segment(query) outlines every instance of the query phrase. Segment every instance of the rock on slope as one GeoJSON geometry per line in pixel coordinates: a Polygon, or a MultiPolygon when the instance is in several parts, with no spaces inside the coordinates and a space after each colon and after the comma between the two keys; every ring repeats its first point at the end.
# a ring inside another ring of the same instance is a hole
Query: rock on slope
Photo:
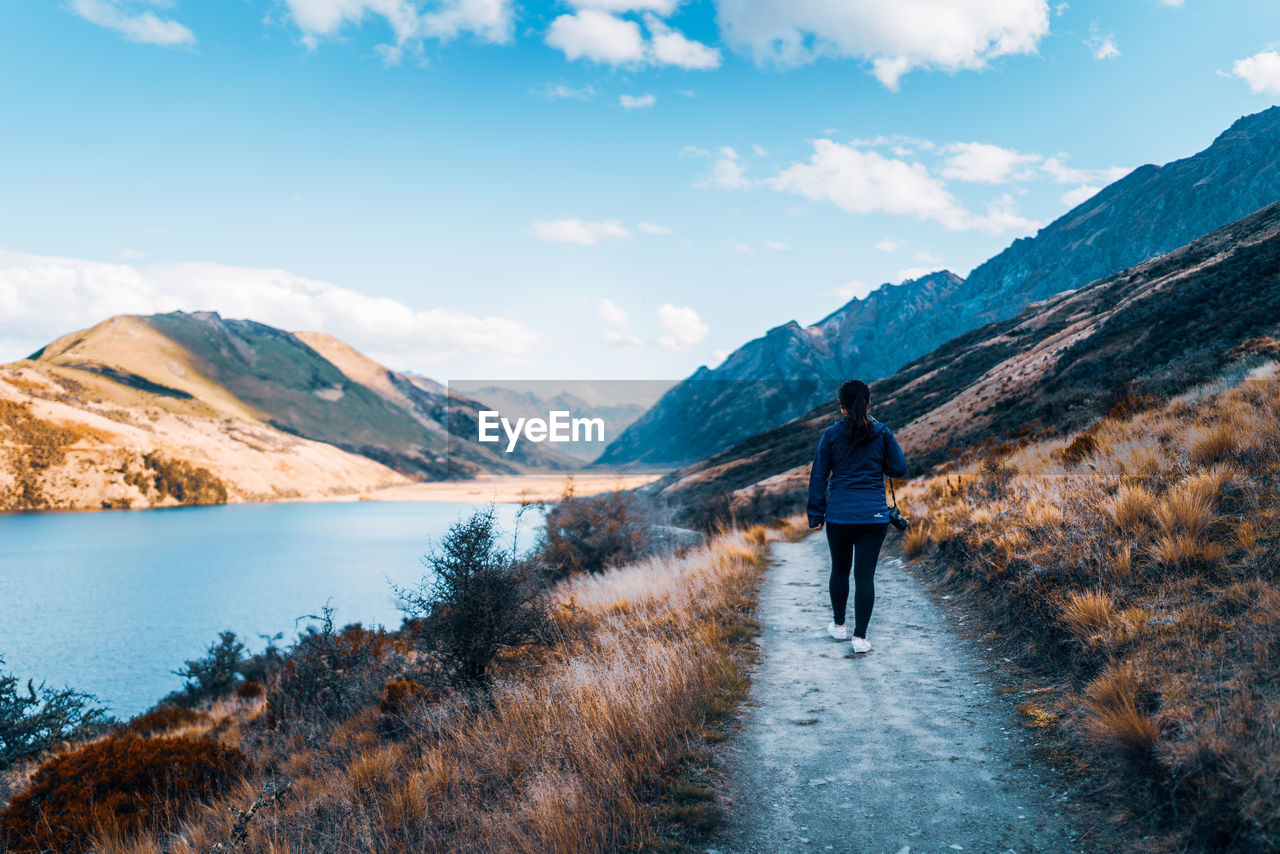
{"type": "Polygon", "coordinates": [[[965,281],[945,271],[897,286],[884,285],[863,299],[852,301],[812,327],[786,324],[743,346],[715,370],[702,369],[677,386],[608,448],[600,460],[610,464],[686,462],[712,454],[750,435],[780,424],[830,396],[832,381],[856,375],[868,380],[883,377],[955,336],[995,320],[1013,316],[1030,303],[1085,284],[1170,251],[1280,199],[1280,106],[1239,119],[1202,152],[1164,166],[1141,166],[1039,231],[1034,237],[1021,239],[974,270],[965,281]],[[771,406],[758,406],[753,379],[788,380],[791,386],[776,385],[771,406]],[[715,420],[706,421],[709,404],[717,409],[715,420]]]}

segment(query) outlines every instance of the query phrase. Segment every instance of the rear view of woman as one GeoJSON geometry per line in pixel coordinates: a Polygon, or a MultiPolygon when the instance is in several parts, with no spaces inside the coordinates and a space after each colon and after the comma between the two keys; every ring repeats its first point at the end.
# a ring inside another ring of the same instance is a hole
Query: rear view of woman
{"type": "Polygon", "coordinates": [[[866,634],[874,602],[874,573],[889,521],[883,476],[902,477],[907,473],[907,463],[898,442],[886,426],[868,415],[869,387],[860,380],[848,380],[839,387],[838,396],[842,418],[823,432],[813,461],[809,483],[807,512],[810,529],[826,528],[832,563],[829,586],[833,617],[827,633],[839,640],[851,640],[854,652],[863,654],[872,650],[866,634]],[[854,576],[854,623],[852,636],[845,624],[851,568],[854,576]]]}

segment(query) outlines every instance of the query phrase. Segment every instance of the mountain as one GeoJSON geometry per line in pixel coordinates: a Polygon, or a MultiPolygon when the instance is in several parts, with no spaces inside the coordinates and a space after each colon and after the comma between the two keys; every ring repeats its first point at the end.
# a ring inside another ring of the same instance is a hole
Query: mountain
{"type": "Polygon", "coordinates": [[[580,462],[528,442],[512,453],[450,438],[475,432],[477,403],[422,377],[391,371],[334,338],[314,333],[290,333],[254,321],[225,319],[213,312],[174,313],[149,316],[118,316],[50,343],[25,360],[0,367],[0,508],[134,506],[318,496],[456,476],[575,468],[580,462]]]}
{"type": "Polygon", "coordinates": [[[946,270],[893,286],[885,285],[861,300],[855,300],[812,326],[804,327],[793,321],[773,329],[730,354],[714,371],[703,367],[667,392],[656,404],[608,446],[599,459],[599,464],[668,464],[706,456],[773,425],[786,422],[834,395],[833,380],[861,372],[888,373],[900,363],[900,352],[879,346],[876,337],[890,336],[909,351],[922,352],[923,340],[912,329],[961,285],[962,280],[946,270]]]}
{"type": "MultiPolygon", "coordinates": [[[[1280,209],[1278,202],[1175,251],[1028,307],[1015,317],[972,330],[871,385],[873,415],[893,427],[916,473],[955,458],[962,448],[997,445],[1029,436],[1053,436],[1079,430],[1116,407],[1136,407],[1190,393],[1196,388],[1270,370],[1280,345],[1280,209]]],[[[820,431],[838,418],[838,407],[830,402],[789,423],[764,432],[721,453],[671,474],[654,486],[675,503],[695,507],[713,497],[760,484],[766,491],[800,495],[820,431]]]]}
{"type": "Polygon", "coordinates": [[[1280,107],[1274,107],[1238,120],[1199,154],[1161,166],[1147,165],[1134,170],[1028,238],[1022,238],[972,271],[965,280],[945,272],[895,286],[886,284],[862,299],[855,299],[810,328],[790,322],[743,346],[714,371],[703,368],[673,389],[607,449],[600,462],[618,465],[634,463],[683,463],[711,454],[745,437],[788,420],[834,392],[833,383],[853,375],[869,381],[884,376],[958,335],[998,319],[1012,317],[1032,302],[1069,290],[1168,252],[1280,199],[1280,107]],[[780,399],[762,408],[754,398],[765,380],[797,380],[792,390],[781,387],[772,394],[780,399]],[[708,404],[716,406],[715,418],[705,421],[708,404]],[[723,383],[717,390],[706,383],[723,383]]]}

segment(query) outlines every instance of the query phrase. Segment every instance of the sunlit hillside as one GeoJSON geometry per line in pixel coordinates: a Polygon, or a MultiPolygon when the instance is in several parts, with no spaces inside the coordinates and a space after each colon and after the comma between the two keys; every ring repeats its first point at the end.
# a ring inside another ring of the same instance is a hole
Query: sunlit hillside
{"type": "MultiPolygon", "coordinates": [[[[990,643],[1046,684],[1038,699],[1023,706],[1026,726],[1044,729],[1054,758],[1073,771],[1094,775],[1098,797],[1159,849],[1273,850],[1280,833],[1280,467],[1280,387],[1273,378],[1275,363],[1267,361],[1249,373],[1166,401],[1129,398],[1093,427],[1063,439],[983,449],[898,493],[919,522],[903,544],[920,565],[935,570],[965,606],[983,614],[990,643]]],[[[1276,352],[1274,339],[1248,342],[1254,352],[1276,352]]]]}

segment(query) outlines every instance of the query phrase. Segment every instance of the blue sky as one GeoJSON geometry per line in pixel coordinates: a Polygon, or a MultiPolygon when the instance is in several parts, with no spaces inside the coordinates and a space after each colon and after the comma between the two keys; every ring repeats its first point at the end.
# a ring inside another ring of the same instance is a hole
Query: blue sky
{"type": "Polygon", "coordinates": [[[204,307],[285,326],[333,332],[393,366],[449,378],[678,378],[789,318],[810,323],[878,284],[945,267],[962,274],[1132,167],[1194,154],[1237,118],[1280,101],[1280,5],[1262,0],[1043,3],[1039,0],[611,0],[513,3],[507,0],[7,0],[0,19],[0,358],[17,358],[53,337],[117,313],[204,307]]]}

